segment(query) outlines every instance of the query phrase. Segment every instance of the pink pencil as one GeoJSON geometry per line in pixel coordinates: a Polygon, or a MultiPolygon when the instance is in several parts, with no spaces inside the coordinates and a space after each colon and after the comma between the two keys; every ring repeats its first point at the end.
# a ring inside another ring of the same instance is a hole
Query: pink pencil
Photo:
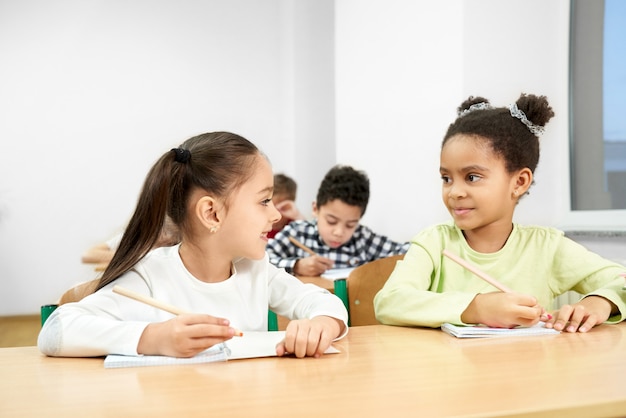
{"type": "Polygon", "coordinates": [[[441,253],[474,274],[492,285],[503,292],[508,293],[514,292],[512,290],[472,264],[452,253],[445,248],[441,253]]]}

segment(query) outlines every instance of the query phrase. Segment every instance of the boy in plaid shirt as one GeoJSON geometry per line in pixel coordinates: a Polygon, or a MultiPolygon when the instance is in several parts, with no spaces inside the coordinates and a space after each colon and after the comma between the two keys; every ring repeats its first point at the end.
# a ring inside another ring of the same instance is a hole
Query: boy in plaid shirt
{"type": "Polygon", "coordinates": [[[369,202],[369,180],[366,174],[349,166],[336,165],[326,174],[320,185],[313,207],[314,220],[299,220],[291,222],[275,235],[274,239],[270,239],[266,248],[271,263],[293,274],[304,276],[317,276],[332,268],[341,268],[354,267],[377,259],[399,254],[405,254],[410,243],[398,243],[385,236],[377,234],[367,227],[359,224],[369,202]],[[313,251],[315,255],[310,254],[290,241],[291,237],[313,251]]]}

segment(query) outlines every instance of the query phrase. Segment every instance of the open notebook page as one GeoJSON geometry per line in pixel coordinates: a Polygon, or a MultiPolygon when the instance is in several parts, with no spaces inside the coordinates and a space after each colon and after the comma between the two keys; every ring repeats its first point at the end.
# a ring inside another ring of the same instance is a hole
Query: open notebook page
{"type": "MultiPolygon", "coordinates": [[[[222,344],[216,345],[190,358],[180,358],[165,356],[139,355],[137,356],[109,355],[105,358],[104,365],[105,368],[139,367],[144,366],[178,365],[206,363],[249,358],[271,357],[276,355],[275,347],[284,337],[285,331],[270,331],[268,332],[244,332],[243,337],[235,337],[222,344]]],[[[324,353],[329,354],[340,352],[332,346],[324,353]]]]}

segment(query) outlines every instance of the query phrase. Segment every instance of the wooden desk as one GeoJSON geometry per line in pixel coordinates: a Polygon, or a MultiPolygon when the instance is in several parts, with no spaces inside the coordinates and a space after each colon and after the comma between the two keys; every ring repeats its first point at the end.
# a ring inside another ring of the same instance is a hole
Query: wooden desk
{"type": "Polygon", "coordinates": [[[626,323],[615,326],[604,325],[587,334],[563,334],[555,336],[512,337],[504,339],[458,340],[438,330],[401,328],[378,325],[352,328],[347,338],[334,345],[343,352],[318,359],[272,358],[243,360],[199,365],[104,369],[102,359],[69,359],[44,357],[33,347],[0,349],[0,416],[60,416],[189,417],[193,416],[236,417],[369,417],[522,416],[567,417],[626,416],[626,323]]]}

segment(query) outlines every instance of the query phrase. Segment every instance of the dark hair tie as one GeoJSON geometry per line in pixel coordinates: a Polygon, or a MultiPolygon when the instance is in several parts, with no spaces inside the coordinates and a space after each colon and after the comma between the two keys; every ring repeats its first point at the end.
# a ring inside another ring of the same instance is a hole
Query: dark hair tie
{"type": "Polygon", "coordinates": [[[189,150],[181,148],[174,148],[171,150],[175,152],[175,161],[181,163],[186,163],[190,160],[191,156],[191,154],[189,150]]]}

